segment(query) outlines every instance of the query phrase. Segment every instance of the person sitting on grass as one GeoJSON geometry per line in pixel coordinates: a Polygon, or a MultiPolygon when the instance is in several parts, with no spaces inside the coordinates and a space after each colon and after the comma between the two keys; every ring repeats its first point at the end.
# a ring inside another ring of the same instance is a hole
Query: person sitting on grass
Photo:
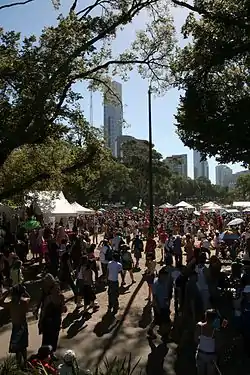
{"type": "Polygon", "coordinates": [[[44,374],[46,371],[46,374],[51,375],[58,375],[59,373],[57,369],[53,364],[52,358],[53,351],[52,346],[48,345],[45,345],[40,347],[37,353],[38,354],[32,355],[29,359],[29,363],[33,369],[40,370],[42,371],[44,368],[44,374]]]}

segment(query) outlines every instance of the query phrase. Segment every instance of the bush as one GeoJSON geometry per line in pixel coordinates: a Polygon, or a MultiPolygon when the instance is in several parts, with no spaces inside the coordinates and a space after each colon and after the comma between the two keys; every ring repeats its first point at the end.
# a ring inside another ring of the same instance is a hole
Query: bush
{"type": "MultiPolygon", "coordinates": [[[[95,375],[140,375],[141,371],[138,370],[138,366],[139,362],[133,363],[131,355],[127,358],[121,359],[115,358],[110,361],[108,359],[104,360],[103,365],[96,369],[93,373],[95,375]]],[[[5,359],[5,360],[0,366],[0,375],[48,375],[44,369],[39,370],[35,369],[31,369],[23,371],[19,368],[14,358],[10,356],[5,359]]],[[[79,375],[83,375],[88,374],[84,371],[80,371],[79,375]]]]}
{"type": "Polygon", "coordinates": [[[132,362],[132,360],[131,353],[128,358],[126,357],[122,360],[115,357],[112,361],[104,360],[104,364],[103,369],[101,368],[100,370],[100,368],[96,370],[95,375],[140,375],[142,371],[138,371],[138,367],[139,361],[135,363],[132,362]]]}

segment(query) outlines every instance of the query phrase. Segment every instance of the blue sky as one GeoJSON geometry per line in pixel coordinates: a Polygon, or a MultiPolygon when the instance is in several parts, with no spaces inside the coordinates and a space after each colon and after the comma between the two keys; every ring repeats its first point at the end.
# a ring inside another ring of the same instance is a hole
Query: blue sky
{"type": "MultiPolygon", "coordinates": [[[[176,134],[174,124],[174,116],[178,104],[179,94],[177,90],[172,89],[166,93],[164,97],[153,98],[152,103],[153,137],[153,141],[157,150],[165,157],[170,155],[184,153],[188,153],[188,175],[193,178],[193,164],[192,151],[185,147],[176,134]]],[[[51,0],[36,0],[32,3],[26,5],[3,10],[0,13],[0,24],[4,29],[20,31],[24,37],[31,34],[39,35],[44,26],[49,26],[55,23],[58,13],[53,8],[51,4],[51,0]]],[[[129,125],[124,129],[124,134],[130,134],[138,138],[144,139],[148,139],[148,124],[147,97],[148,83],[141,78],[136,72],[131,72],[129,81],[123,84],[124,118],[129,125]]],[[[114,42],[113,49],[114,53],[119,53],[128,47],[128,43],[133,39],[136,30],[143,28],[147,15],[143,13],[135,19],[132,25],[127,26],[117,38],[114,42]]],[[[99,93],[93,93],[93,118],[95,126],[103,126],[103,115],[102,98],[99,93]]],[[[179,44],[183,43],[181,38],[180,29],[184,21],[187,14],[185,10],[175,7],[172,11],[176,27],[179,44]]],[[[79,84],[77,89],[83,93],[84,99],[82,106],[88,120],[90,117],[90,95],[85,85],[79,84]]],[[[215,182],[215,169],[216,163],[214,159],[209,160],[211,182],[215,182]]],[[[73,0],[61,0],[62,6],[60,12],[66,11],[70,6],[73,0]]],[[[239,164],[231,166],[235,172],[243,169],[239,164]]],[[[91,0],[79,0],[79,3],[86,5],[91,0]]],[[[12,0],[2,0],[0,4],[15,2],[12,0]]]]}

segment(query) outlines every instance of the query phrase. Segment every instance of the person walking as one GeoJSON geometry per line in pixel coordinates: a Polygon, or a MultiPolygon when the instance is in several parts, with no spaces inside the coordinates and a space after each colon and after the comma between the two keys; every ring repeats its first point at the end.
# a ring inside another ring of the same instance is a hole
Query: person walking
{"type": "Polygon", "coordinates": [[[108,273],[108,311],[110,312],[112,311],[115,315],[118,311],[119,307],[119,283],[118,278],[120,273],[121,274],[123,270],[122,265],[119,261],[120,259],[119,254],[115,252],[113,255],[113,260],[108,263],[107,271],[108,273]]]}
{"type": "Polygon", "coordinates": [[[39,332],[42,336],[42,345],[51,345],[54,353],[56,351],[58,342],[59,334],[61,327],[62,313],[66,312],[66,307],[64,297],[61,292],[60,287],[52,275],[48,274],[45,277],[45,286],[40,305],[41,305],[41,309],[39,321],[38,326],[39,332]]]}
{"type": "Polygon", "coordinates": [[[28,337],[28,327],[26,315],[27,315],[30,298],[29,294],[27,292],[25,287],[21,285],[16,285],[16,286],[4,293],[0,301],[0,305],[5,308],[9,310],[12,324],[12,329],[9,347],[9,353],[16,353],[16,359],[18,364],[26,366],[27,359],[28,337]],[[10,298],[6,299],[9,295],[10,293],[10,298]]]}

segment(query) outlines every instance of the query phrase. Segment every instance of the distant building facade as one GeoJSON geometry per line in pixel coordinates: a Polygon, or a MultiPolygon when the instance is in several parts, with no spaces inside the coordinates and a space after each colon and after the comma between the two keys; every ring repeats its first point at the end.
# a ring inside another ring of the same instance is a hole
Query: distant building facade
{"type": "Polygon", "coordinates": [[[146,143],[148,147],[148,141],[146,140],[138,139],[132,136],[128,135],[123,135],[119,137],[117,137],[115,144],[115,156],[121,160],[122,161],[124,154],[126,151],[126,147],[123,146],[125,146],[127,142],[131,142],[131,140],[134,144],[134,148],[139,147],[143,144],[144,148],[146,143]]]}
{"type": "Polygon", "coordinates": [[[111,149],[112,155],[118,158],[116,147],[116,141],[118,137],[122,136],[123,122],[123,116],[122,93],[122,86],[120,83],[113,81],[111,84],[111,88],[114,94],[113,95],[110,91],[104,94],[104,137],[106,146],[111,149]]]}
{"type": "Polygon", "coordinates": [[[248,170],[242,170],[244,171],[237,172],[233,174],[232,175],[228,185],[229,189],[231,189],[235,188],[235,186],[237,182],[237,180],[240,176],[245,175],[250,173],[250,171],[248,170]]]}
{"type": "Polygon", "coordinates": [[[194,175],[194,179],[201,177],[203,177],[209,179],[209,168],[208,161],[206,160],[201,160],[202,158],[201,153],[195,150],[193,152],[193,159],[194,175]]]}
{"type": "Polygon", "coordinates": [[[218,185],[224,187],[229,187],[233,180],[233,172],[231,168],[225,165],[217,165],[215,169],[216,175],[216,185],[218,185]]]}
{"type": "Polygon", "coordinates": [[[179,155],[173,155],[165,159],[169,167],[172,172],[183,176],[186,177],[188,176],[188,163],[187,154],[183,154],[179,155]]]}

